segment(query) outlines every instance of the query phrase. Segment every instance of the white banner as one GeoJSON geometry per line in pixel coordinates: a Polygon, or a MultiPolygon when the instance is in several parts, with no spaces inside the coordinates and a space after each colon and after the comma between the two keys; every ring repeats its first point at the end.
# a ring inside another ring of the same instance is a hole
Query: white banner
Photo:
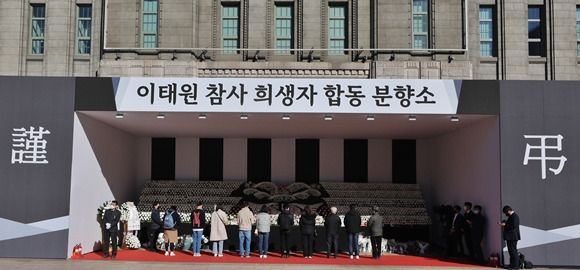
{"type": "Polygon", "coordinates": [[[291,79],[257,78],[145,78],[120,78],[116,91],[116,105],[118,111],[191,112],[241,112],[316,113],[362,113],[385,114],[456,114],[459,90],[455,86],[462,81],[444,80],[424,80],[412,79],[408,80],[352,79],[291,79]]]}

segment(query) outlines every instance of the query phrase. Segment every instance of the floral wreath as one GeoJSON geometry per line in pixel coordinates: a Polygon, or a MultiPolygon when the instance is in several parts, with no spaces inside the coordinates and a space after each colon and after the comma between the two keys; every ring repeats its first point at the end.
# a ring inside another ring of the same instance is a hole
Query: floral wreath
{"type": "Polygon", "coordinates": [[[133,234],[130,234],[126,236],[126,245],[131,249],[139,249],[141,246],[141,244],[138,238],[138,237],[133,234]]]}

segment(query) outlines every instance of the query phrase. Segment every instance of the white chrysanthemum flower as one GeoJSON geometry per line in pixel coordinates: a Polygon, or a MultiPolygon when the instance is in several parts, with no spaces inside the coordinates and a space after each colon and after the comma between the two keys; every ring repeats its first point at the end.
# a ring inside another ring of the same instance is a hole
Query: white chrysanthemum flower
{"type": "Polygon", "coordinates": [[[136,236],[132,234],[128,234],[126,238],[126,244],[129,248],[134,249],[139,249],[141,246],[141,244],[137,236],[136,236]]]}

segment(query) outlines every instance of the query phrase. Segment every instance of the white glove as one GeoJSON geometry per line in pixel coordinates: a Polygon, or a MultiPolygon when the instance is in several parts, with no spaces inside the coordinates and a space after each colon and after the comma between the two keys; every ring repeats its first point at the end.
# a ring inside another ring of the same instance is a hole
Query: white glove
{"type": "Polygon", "coordinates": [[[110,229],[111,228],[111,224],[110,223],[106,223],[106,229],[110,229]]]}

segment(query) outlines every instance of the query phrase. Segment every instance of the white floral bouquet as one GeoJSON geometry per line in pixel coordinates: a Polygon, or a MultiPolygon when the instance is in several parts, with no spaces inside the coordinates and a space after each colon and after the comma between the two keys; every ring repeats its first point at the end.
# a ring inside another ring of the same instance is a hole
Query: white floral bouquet
{"type": "Polygon", "coordinates": [[[228,225],[237,225],[237,215],[228,215],[228,225]]]}
{"type": "Polygon", "coordinates": [[[191,223],[191,215],[188,213],[178,212],[179,215],[182,223],[191,223]]]}
{"type": "Polygon", "coordinates": [[[320,226],[324,225],[324,217],[317,215],[315,219],[315,224],[316,226],[320,226]]]}
{"type": "Polygon", "coordinates": [[[139,249],[141,246],[141,244],[138,238],[138,237],[133,234],[130,234],[126,236],[126,245],[131,249],[139,249]]]}
{"type": "Polygon", "coordinates": [[[278,214],[271,214],[270,217],[271,225],[278,225],[277,221],[278,217],[278,214]]]}
{"type": "Polygon", "coordinates": [[[139,212],[139,218],[141,221],[142,222],[150,222],[151,220],[151,213],[153,212],[139,212]]]}
{"type": "Polygon", "coordinates": [[[121,205],[119,209],[121,213],[120,221],[127,221],[129,220],[130,212],[129,205],[128,203],[130,202],[126,202],[122,204],[121,205]]]}
{"type": "Polygon", "coordinates": [[[97,212],[97,217],[99,220],[103,220],[104,219],[104,215],[106,210],[111,209],[113,208],[111,204],[112,201],[110,200],[108,201],[107,201],[100,206],[98,207],[97,212]]]}
{"type": "Polygon", "coordinates": [[[299,224],[301,216],[302,215],[294,215],[294,223],[295,225],[299,225],[300,223],[299,224]]]}

